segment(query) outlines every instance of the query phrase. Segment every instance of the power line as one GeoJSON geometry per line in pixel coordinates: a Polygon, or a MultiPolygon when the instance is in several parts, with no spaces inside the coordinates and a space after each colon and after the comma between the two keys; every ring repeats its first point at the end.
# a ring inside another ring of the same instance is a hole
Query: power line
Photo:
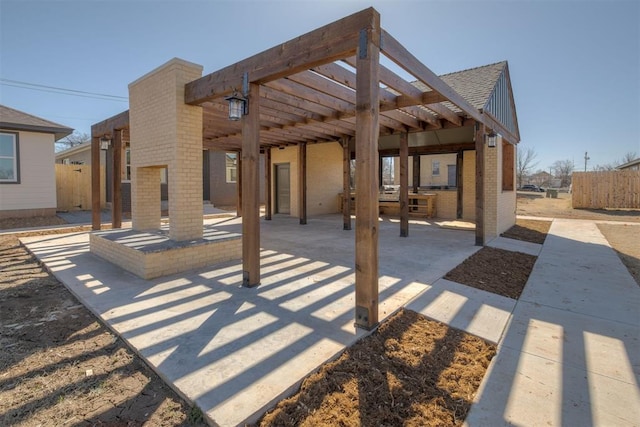
{"type": "Polygon", "coordinates": [[[0,84],[13,87],[39,91],[75,96],[97,99],[108,100],[122,102],[128,102],[128,98],[120,96],[77,90],[57,87],[38,84],[20,81],[2,78],[0,78],[0,84]]]}

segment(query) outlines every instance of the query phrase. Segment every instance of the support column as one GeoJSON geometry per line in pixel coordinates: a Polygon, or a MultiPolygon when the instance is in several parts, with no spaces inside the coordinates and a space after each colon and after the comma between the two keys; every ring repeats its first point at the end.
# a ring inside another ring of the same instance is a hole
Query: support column
{"type": "Polygon", "coordinates": [[[351,187],[350,182],[351,168],[349,144],[349,138],[347,137],[342,138],[343,154],[343,202],[342,200],[343,226],[343,230],[351,230],[351,187]]]}
{"type": "Polygon", "coordinates": [[[112,229],[121,228],[122,220],[122,195],[121,191],[122,171],[122,130],[113,130],[112,133],[113,137],[112,141],[113,151],[113,163],[112,186],[113,189],[112,194],[112,229]]]}
{"type": "Polygon", "coordinates": [[[259,85],[252,82],[249,86],[248,103],[248,113],[242,117],[242,135],[241,190],[242,212],[243,216],[242,225],[243,282],[243,286],[250,287],[259,285],[260,281],[260,228],[259,217],[260,213],[259,174],[260,143],[259,136],[260,125],[259,120],[259,85]]]}
{"type": "Polygon", "coordinates": [[[92,166],[91,171],[92,205],[92,230],[101,230],[100,202],[101,198],[100,179],[100,144],[99,137],[92,137],[91,154],[91,162],[92,166]]]}
{"type": "Polygon", "coordinates": [[[272,220],[272,173],[271,152],[271,148],[266,148],[264,153],[265,165],[265,220],[272,220]]]}
{"type": "Polygon", "coordinates": [[[365,329],[373,329],[378,323],[378,300],[379,296],[378,283],[378,238],[379,230],[378,217],[379,213],[378,198],[378,175],[379,99],[379,61],[380,19],[379,14],[375,13],[368,28],[360,30],[360,39],[356,56],[356,172],[357,201],[356,206],[356,233],[355,264],[356,276],[355,325],[365,329]]]}
{"type": "Polygon", "coordinates": [[[299,220],[301,225],[307,225],[307,146],[306,142],[301,142],[298,147],[299,161],[299,198],[300,202],[299,209],[299,220]]]}
{"type": "Polygon", "coordinates": [[[413,192],[417,194],[420,184],[420,168],[421,166],[420,155],[414,155],[413,158],[413,178],[412,182],[413,192]]]}
{"type": "Polygon", "coordinates": [[[400,136],[400,148],[399,152],[400,158],[400,191],[399,195],[400,209],[400,237],[407,237],[409,232],[409,223],[408,219],[409,215],[408,179],[408,134],[403,132],[400,136]]]}
{"type": "Polygon", "coordinates": [[[463,215],[463,153],[465,153],[461,150],[457,152],[456,163],[456,184],[457,194],[456,207],[457,205],[456,218],[458,219],[462,219],[463,215]]]}
{"type": "Polygon", "coordinates": [[[484,167],[484,142],[485,128],[484,124],[476,123],[475,128],[476,174],[475,178],[476,190],[475,198],[476,200],[475,221],[476,225],[475,234],[475,244],[478,246],[484,246],[485,242],[484,217],[484,207],[485,193],[484,178],[485,174],[484,167]]]}
{"type": "Polygon", "coordinates": [[[242,157],[243,153],[241,152],[236,154],[236,162],[237,160],[236,166],[237,170],[236,171],[236,180],[237,198],[236,207],[237,217],[242,217],[242,199],[243,195],[242,186],[242,157]]]}

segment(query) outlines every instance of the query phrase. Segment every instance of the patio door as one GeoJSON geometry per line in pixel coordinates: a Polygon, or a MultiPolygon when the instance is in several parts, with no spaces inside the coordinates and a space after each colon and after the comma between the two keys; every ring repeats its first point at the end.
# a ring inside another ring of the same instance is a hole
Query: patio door
{"type": "Polygon", "coordinates": [[[290,163],[284,164],[275,164],[275,213],[286,214],[290,214],[290,163]]]}

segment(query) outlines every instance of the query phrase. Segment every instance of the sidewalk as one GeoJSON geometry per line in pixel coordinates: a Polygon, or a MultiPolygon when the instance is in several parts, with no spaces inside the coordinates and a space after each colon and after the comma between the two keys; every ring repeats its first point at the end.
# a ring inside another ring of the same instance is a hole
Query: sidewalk
{"type": "Polygon", "coordinates": [[[512,314],[511,321],[499,346],[499,351],[484,380],[478,397],[466,420],[467,426],[639,426],[640,419],[640,289],[602,235],[593,221],[567,220],[556,219],[553,224],[526,286],[512,314]]]}

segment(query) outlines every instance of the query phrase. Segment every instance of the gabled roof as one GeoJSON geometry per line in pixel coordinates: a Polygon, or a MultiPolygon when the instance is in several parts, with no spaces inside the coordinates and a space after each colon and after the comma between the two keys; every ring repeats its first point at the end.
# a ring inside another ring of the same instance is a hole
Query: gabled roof
{"type": "Polygon", "coordinates": [[[10,130],[20,130],[37,132],[50,133],[54,134],[56,141],[72,133],[73,129],[59,124],[3,105],[0,105],[0,128],[10,130]]]}
{"type": "MultiPolygon", "coordinates": [[[[476,109],[489,112],[512,132],[519,136],[517,121],[509,77],[507,60],[495,63],[441,75],[439,77],[459,94],[476,109]]],[[[443,102],[445,106],[459,114],[463,112],[451,102],[443,102]]],[[[420,82],[413,82],[415,86],[422,90],[428,90],[427,86],[420,82]]]]}

